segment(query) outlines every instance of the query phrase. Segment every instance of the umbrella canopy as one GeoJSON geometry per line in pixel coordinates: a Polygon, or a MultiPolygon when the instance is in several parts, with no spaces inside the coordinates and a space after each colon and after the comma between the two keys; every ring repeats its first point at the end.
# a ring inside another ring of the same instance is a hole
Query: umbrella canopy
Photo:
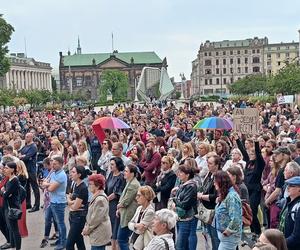
{"type": "Polygon", "coordinates": [[[102,143],[105,138],[105,133],[104,133],[103,129],[127,129],[131,127],[123,121],[118,118],[114,117],[101,117],[94,121],[92,125],[93,130],[98,138],[102,143]]]}
{"type": "Polygon", "coordinates": [[[197,123],[193,128],[194,129],[222,129],[229,130],[233,129],[233,125],[231,121],[224,118],[216,117],[208,117],[210,118],[206,118],[199,121],[197,123]]]}

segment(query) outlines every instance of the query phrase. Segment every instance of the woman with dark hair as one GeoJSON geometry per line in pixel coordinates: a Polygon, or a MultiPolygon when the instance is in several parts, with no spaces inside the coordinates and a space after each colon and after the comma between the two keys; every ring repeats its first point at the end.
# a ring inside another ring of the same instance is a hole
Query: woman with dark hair
{"type": "Polygon", "coordinates": [[[213,224],[217,230],[219,241],[220,239],[219,249],[236,249],[241,239],[242,231],[242,206],[240,198],[238,194],[232,185],[231,179],[227,173],[223,171],[217,171],[214,176],[214,185],[219,195],[217,200],[218,204],[216,206],[214,219],[213,224]]]}
{"type": "Polygon", "coordinates": [[[235,189],[239,193],[241,200],[246,201],[249,205],[249,197],[248,190],[246,186],[243,181],[243,174],[240,166],[232,166],[227,169],[227,172],[235,189]]]}
{"type": "Polygon", "coordinates": [[[222,168],[225,164],[227,160],[229,160],[230,157],[229,152],[229,146],[225,141],[220,139],[216,143],[216,152],[221,159],[221,166],[222,168]]]}
{"type": "MultiPolygon", "coordinates": [[[[217,155],[212,155],[207,158],[208,171],[209,171],[207,175],[205,176],[201,190],[202,192],[198,193],[198,198],[206,209],[214,210],[216,205],[216,200],[218,195],[214,185],[214,175],[220,168],[221,158],[217,155]]],[[[217,250],[219,245],[219,241],[215,227],[209,223],[205,224],[211,239],[212,249],[213,250],[217,250]]]]}
{"type": "Polygon", "coordinates": [[[66,162],[64,165],[64,171],[67,173],[69,173],[76,163],[76,158],[78,154],[78,152],[77,147],[73,144],[69,146],[68,149],[67,161],[66,162]]]}
{"type": "Polygon", "coordinates": [[[70,230],[67,239],[66,250],[73,249],[76,243],[78,249],[86,250],[82,234],[81,233],[84,227],[86,221],[86,217],[88,208],[88,189],[84,181],[87,175],[84,166],[76,166],[72,168],[70,173],[70,177],[75,184],[73,189],[71,193],[67,197],[67,205],[68,203],[70,213],[69,214],[70,230]]]}
{"type": "Polygon", "coordinates": [[[63,154],[64,164],[68,163],[67,162],[69,152],[68,154],[68,148],[72,145],[72,141],[69,139],[65,139],[63,142],[63,154]]]}
{"type": "Polygon", "coordinates": [[[112,152],[111,151],[112,147],[112,143],[110,140],[106,139],[105,139],[102,144],[102,153],[98,161],[98,166],[97,173],[101,173],[104,177],[108,176],[110,169],[110,160],[112,156],[112,152]]]}
{"type": "Polygon", "coordinates": [[[125,168],[124,173],[124,177],[126,181],[126,185],[121,195],[119,202],[117,206],[117,213],[120,218],[120,226],[119,226],[117,238],[120,250],[129,250],[128,242],[131,232],[128,226],[129,221],[132,219],[138,206],[135,198],[139,187],[140,187],[140,183],[137,179],[139,172],[138,167],[132,164],[128,164],[125,168]]]}
{"type": "Polygon", "coordinates": [[[105,184],[105,178],[100,174],[94,174],[88,177],[90,191],[93,195],[89,205],[88,212],[86,219],[86,223],[81,235],[88,236],[90,240],[91,246],[91,250],[105,250],[105,246],[109,243],[111,236],[111,224],[109,218],[109,206],[107,197],[104,192],[105,184]]]}
{"type": "Polygon", "coordinates": [[[259,242],[267,244],[272,244],[278,250],[288,250],[286,241],[285,237],[283,233],[277,229],[267,229],[261,234],[259,238],[259,242]]]}
{"type": "Polygon", "coordinates": [[[9,232],[10,244],[7,244],[5,248],[2,247],[2,249],[14,248],[17,250],[21,250],[21,238],[18,225],[18,219],[12,218],[8,216],[9,210],[11,208],[21,209],[21,206],[19,198],[20,183],[16,175],[17,170],[17,166],[15,162],[7,162],[3,169],[4,175],[8,180],[5,185],[6,186],[1,188],[0,195],[3,196],[4,204],[4,213],[9,232]]]}
{"type": "Polygon", "coordinates": [[[195,216],[197,212],[197,183],[193,180],[195,173],[195,168],[190,165],[185,164],[179,166],[178,171],[178,177],[182,183],[177,190],[174,200],[175,206],[175,210],[178,216],[177,228],[178,236],[177,234],[176,247],[177,250],[184,250],[188,249],[191,250],[196,250],[197,246],[197,238],[196,231],[198,219],[195,216]]]}
{"type": "Polygon", "coordinates": [[[260,203],[261,199],[262,186],[261,183],[262,174],[265,166],[265,162],[262,156],[257,136],[255,138],[255,147],[247,151],[242,143],[237,135],[238,134],[234,134],[234,139],[236,140],[238,147],[243,154],[243,158],[246,162],[246,166],[244,172],[244,180],[249,192],[250,203],[251,211],[252,209],[253,218],[251,226],[251,231],[255,234],[254,237],[257,237],[261,232],[261,227],[257,216],[258,212],[258,207],[260,203]]]}
{"type": "Polygon", "coordinates": [[[107,179],[106,184],[105,193],[107,194],[109,203],[109,215],[111,223],[112,231],[112,250],[117,250],[117,235],[119,224],[120,223],[119,218],[116,217],[117,206],[121,195],[126,183],[125,182],[124,176],[122,172],[124,171],[125,167],[122,159],[118,157],[113,157],[110,161],[110,167],[111,171],[107,179]]]}

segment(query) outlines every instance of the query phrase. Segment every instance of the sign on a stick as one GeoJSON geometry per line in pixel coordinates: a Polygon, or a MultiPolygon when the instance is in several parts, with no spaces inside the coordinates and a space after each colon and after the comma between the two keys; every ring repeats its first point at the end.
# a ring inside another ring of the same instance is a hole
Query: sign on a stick
{"type": "Polygon", "coordinates": [[[233,112],[233,123],[234,127],[233,130],[240,133],[245,134],[253,135],[258,133],[259,131],[260,126],[259,121],[259,113],[258,109],[254,108],[235,108],[233,112]]]}

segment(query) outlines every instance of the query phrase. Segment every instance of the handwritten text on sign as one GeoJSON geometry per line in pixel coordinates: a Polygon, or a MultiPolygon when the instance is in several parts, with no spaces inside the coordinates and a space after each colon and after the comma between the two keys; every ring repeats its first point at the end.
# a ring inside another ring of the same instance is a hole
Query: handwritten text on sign
{"type": "Polygon", "coordinates": [[[248,134],[252,135],[258,133],[259,131],[259,111],[255,108],[235,108],[233,112],[233,117],[234,131],[239,132],[243,134],[248,134]]]}

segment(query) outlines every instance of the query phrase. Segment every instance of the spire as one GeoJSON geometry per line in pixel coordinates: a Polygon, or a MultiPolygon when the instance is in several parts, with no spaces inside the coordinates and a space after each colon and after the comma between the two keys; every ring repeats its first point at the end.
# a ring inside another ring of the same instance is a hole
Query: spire
{"type": "Polygon", "coordinates": [[[77,54],[81,54],[80,40],[79,35],[78,37],[78,41],[77,54]]]}

